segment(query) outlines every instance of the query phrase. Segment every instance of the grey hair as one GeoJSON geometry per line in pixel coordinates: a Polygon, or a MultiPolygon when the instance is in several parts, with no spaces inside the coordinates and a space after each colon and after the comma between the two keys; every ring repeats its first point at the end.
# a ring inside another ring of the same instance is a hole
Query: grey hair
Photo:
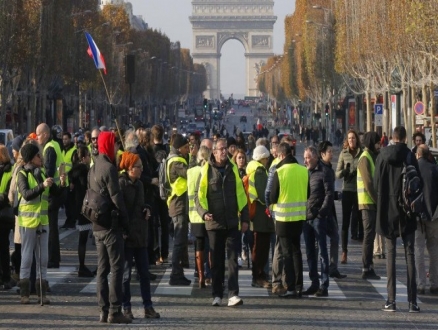
{"type": "Polygon", "coordinates": [[[139,139],[135,132],[132,130],[128,130],[125,134],[125,150],[132,149],[136,149],[139,144],[139,139]]]}
{"type": "Polygon", "coordinates": [[[264,146],[269,150],[270,143],[269,142],[267,138],[258,138],[256,142],[256,146],[264,146]]]}
{"type": "Polygon", "coordinates": [[[311,153],[313,159],[314,158],[318,158],[319,156],[317,149],[313,146],[310,146],[305,148],[305,153],[306,151],[311,153]]]}
{"type": "Polygon", "coordinates": [[[227,147],[227,140],[224,138],[221,138],[217,139],[217,140],[213,142],[213,150],[216,150],[217,144],[220,142],[226,143],[225,144],[227,147]]]}
{"type": "Polygon", "coordinates": [[[201,146],[197,154],[197,161],[201,166],[210,159],[212,152],[212,150],[205,146],[201,146]]]}

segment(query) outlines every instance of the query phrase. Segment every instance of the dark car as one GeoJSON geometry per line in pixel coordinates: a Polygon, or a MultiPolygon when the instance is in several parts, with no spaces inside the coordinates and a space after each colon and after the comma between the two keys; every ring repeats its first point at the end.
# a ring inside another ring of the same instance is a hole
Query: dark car
{"type": "Polygon", "coordinates": [[[283,137],[287,137],[288,141],[293,142],[291,143],[292,155],[295,156],[296,154],[296,140],[292,134],[288,133],[279,133],[278,136],[279,141],[281,141],[283,137]]]}
{"type": "Polygon", "coordinates": [[[245,122],[246,124],[247,120],[247,117],[245,116],[241,116],[240,118],[240,122],[245,122]]]}

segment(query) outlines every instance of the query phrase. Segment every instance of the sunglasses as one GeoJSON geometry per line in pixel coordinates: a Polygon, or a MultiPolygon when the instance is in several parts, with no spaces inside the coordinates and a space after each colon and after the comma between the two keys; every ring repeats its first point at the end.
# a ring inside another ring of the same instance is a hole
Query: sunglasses
{"type": "Polygon", "coordinates": [[[91,139],[92,141],[96,141],[97,139],[97,137],[92,137],[91,139]]]}

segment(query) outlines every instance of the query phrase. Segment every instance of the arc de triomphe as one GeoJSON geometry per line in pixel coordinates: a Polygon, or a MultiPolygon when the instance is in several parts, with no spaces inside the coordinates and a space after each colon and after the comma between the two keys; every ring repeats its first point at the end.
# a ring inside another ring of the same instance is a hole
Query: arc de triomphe
{"type": "Polygon", "coordinates": [[[193,32],[193,48],[192,55],[195,63],[205,64],[207,74],[207,89],[204,96],[209,99],[220,99],[220,66],[221,48],[228,40],[233,39],[240,41],[244,47],[245,51],[246,73],[246,96],[257,96],[257,77],[260,67],[266,62],[267,58],[273,56],[273,27],[277,18],[273,13],[274,0],[192,0],[192,15],[190,19],[193,32]]]}

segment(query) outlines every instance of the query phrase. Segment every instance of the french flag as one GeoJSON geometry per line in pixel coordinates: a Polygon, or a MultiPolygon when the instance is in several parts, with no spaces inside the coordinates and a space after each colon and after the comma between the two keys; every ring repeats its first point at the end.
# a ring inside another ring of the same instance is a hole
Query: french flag
{"type": "Polygon", "coordinates": [[[89,46],[87,52],[90,57],[94,60],[96,68],[99,69],[103,69],[105,74],[107,73],[106,70],[106,65],[104,59],[104,58],[92,37],[88,32],[84,32],[89,46]]]}

